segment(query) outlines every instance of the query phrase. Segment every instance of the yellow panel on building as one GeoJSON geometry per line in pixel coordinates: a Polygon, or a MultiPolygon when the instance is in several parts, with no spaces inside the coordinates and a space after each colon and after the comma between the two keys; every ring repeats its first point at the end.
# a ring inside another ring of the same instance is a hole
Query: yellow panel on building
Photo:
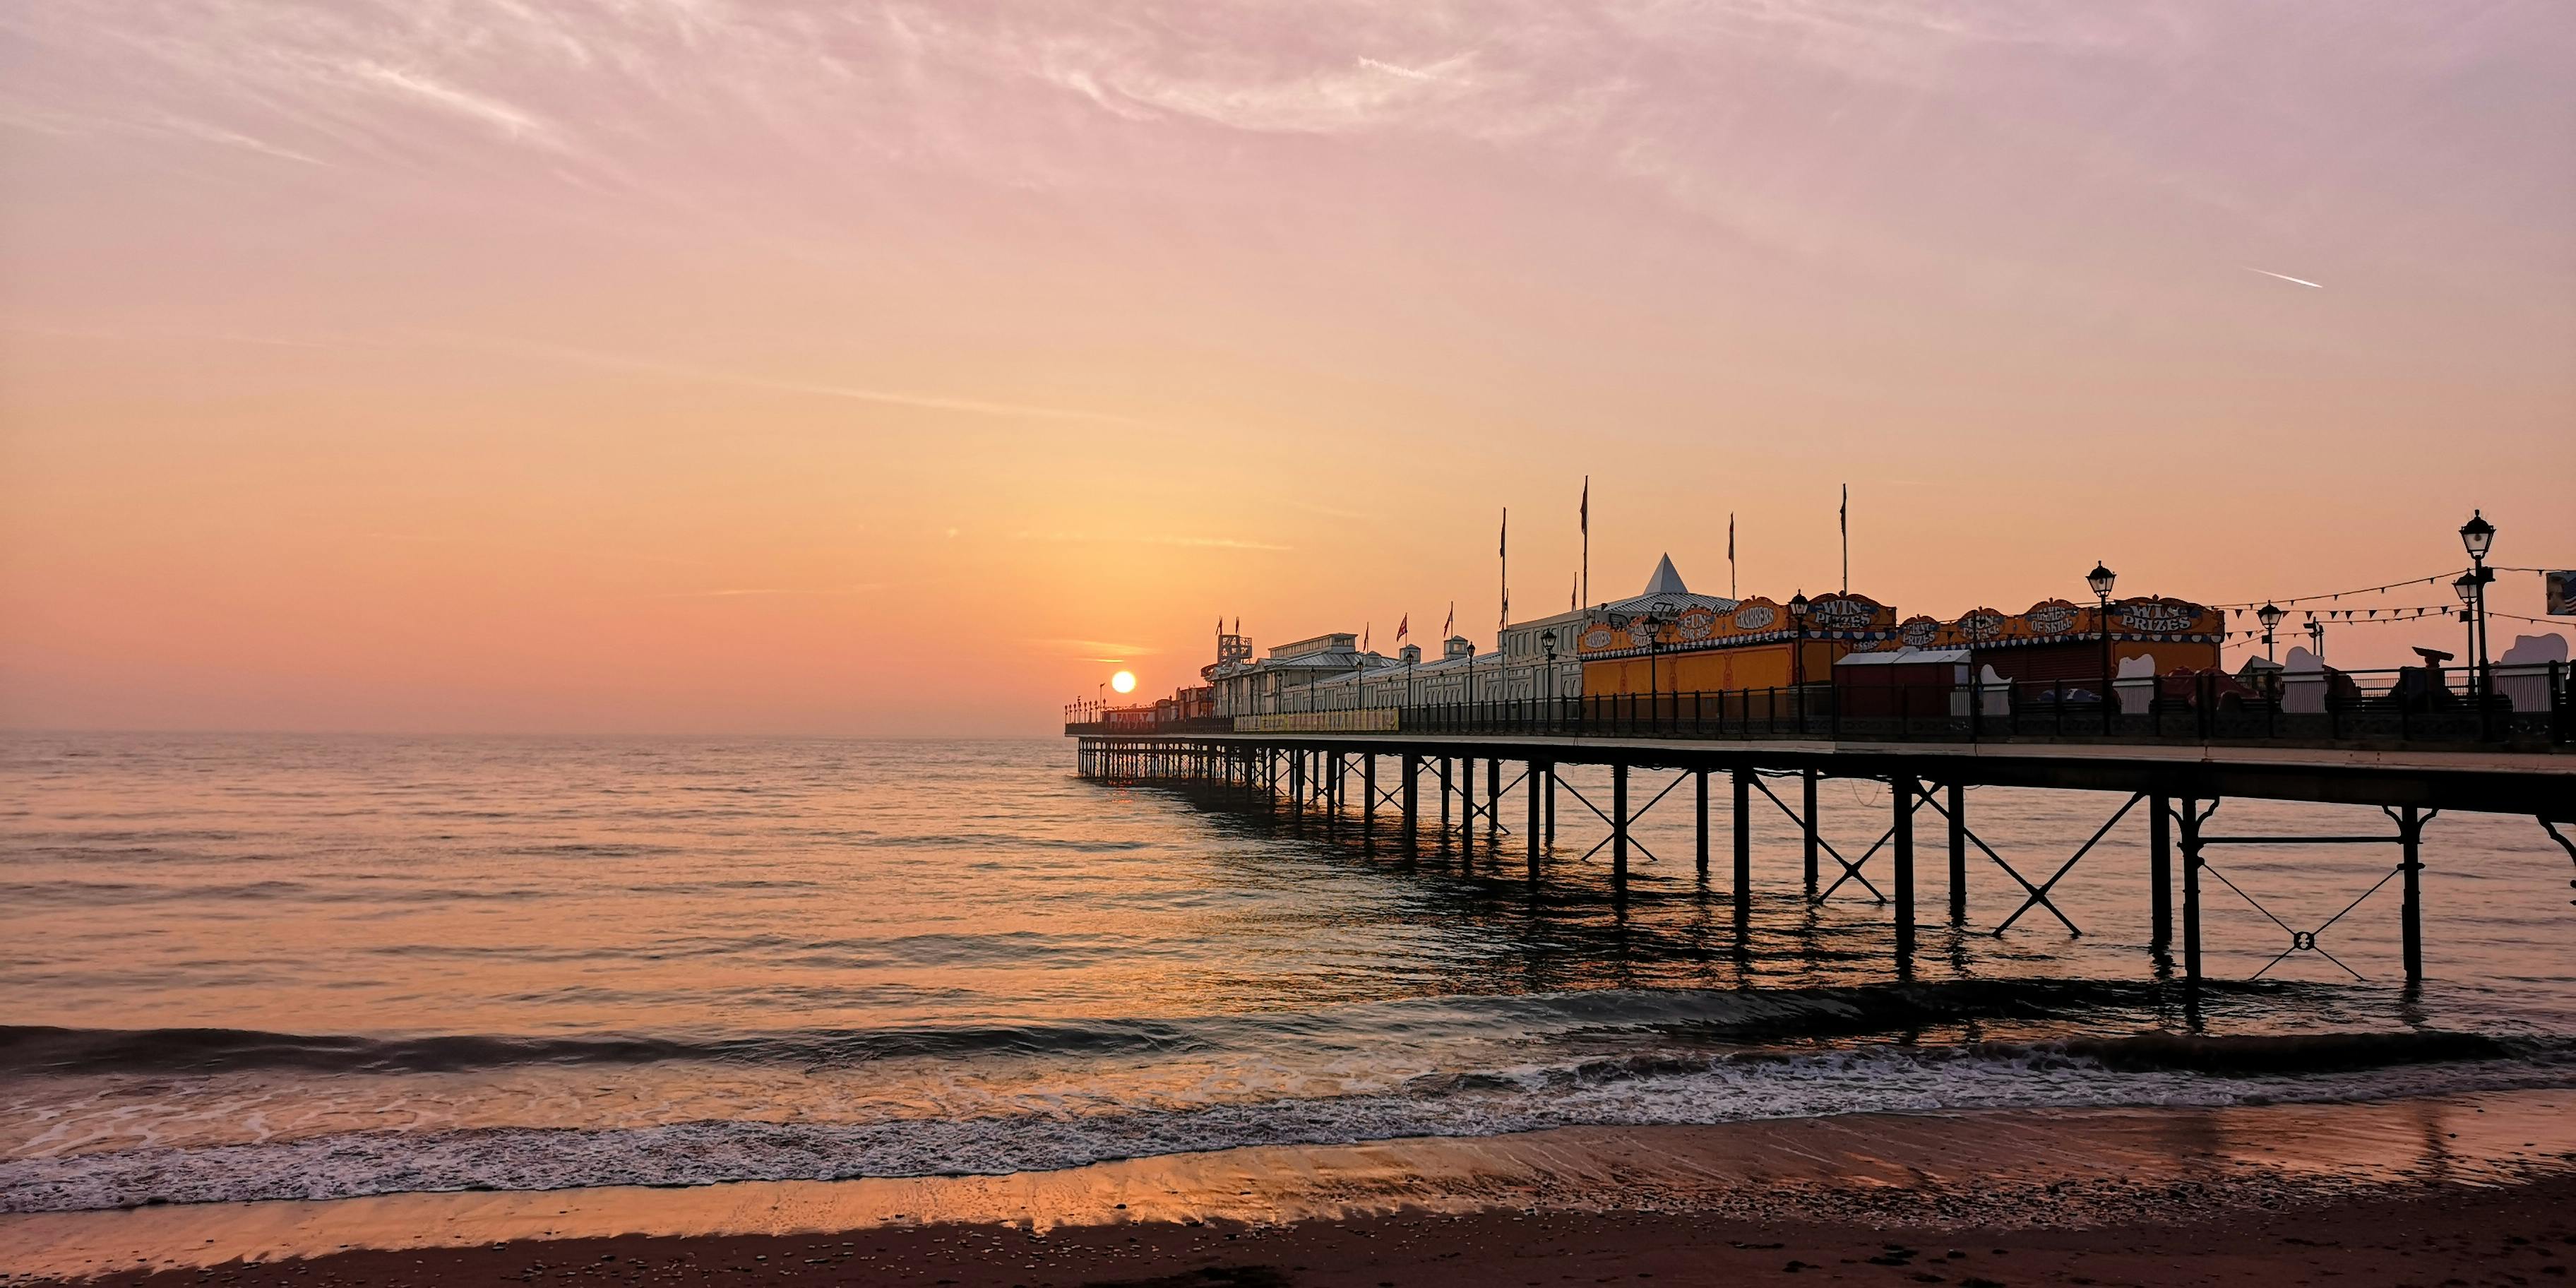
{"type": "Polygon", "coordinates": [[[1804,654],[1793,669],[1791,641],[1672,653],[1653,658],[1631,657],[1585,663],[1583,673],[1583,692],[1586,696],[1637,694],[1660,693],[1720,692],[1788,688],[1794,683],[1829,684],[1834,662],[1852,649],[1843,641],[1809,640],[1803,643],[1804,654]]]}

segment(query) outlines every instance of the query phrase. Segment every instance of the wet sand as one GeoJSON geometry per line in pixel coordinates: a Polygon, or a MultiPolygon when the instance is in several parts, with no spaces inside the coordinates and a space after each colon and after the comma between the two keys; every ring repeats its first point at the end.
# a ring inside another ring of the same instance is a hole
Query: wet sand
{"type": "Polygon", "coordinates": [[[745,1282],[1071,1285],[1097,1282],[1537,1285],[1656,1278],[1698,1282],[2050,1283],[2565,1282],[2576,1240],[2576,1092],[2533,1091],[2347,1105],[1872,1115],[1703,1127],[1562,1130],[1507,1137],[1230,1150],[1014,1176],[432,1195],[0,1217],[0,1265],[12,1283],[107,1274],[113,1283],[378,1284],[745,1282]]]}

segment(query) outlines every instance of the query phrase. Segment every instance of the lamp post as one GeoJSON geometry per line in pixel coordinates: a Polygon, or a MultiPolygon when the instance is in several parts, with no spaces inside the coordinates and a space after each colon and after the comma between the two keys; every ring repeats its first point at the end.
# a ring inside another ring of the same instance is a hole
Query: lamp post
{"type": "Polygon", "coordinates": [[[1664,623],[1662,619],[1650,611],[1640,619],[1639,624],[1646,629],[1650,664],[1649,713],[1650,722],[1658,721],[1659,699],[1659,685],[1657,675],[1657,660],[1660,644],[1660,630],[1664,623]]]}
{"type": "Polygon", "coordinates": [[[1804,635],[1812,604],[1801,590],[1793,595],[1787,606],[1793,627],[1792,676],[1792,692],[1798,714],[1799,732],[1804,733],[1803,647],[1804,635]]]}
{"type": "Polygon", "coordinates": [[[2272,661],[2275,631],[2279,622],[2286,616],[2286,612],[2268,601],[2256,614],[2263,627],[2267,661],[2272,661]]]}
{"type": "Polygon", "coordinates": [[[2102,723],[2105,736],[2113,732],[2114,670],[2113,648],[2109,605],[2117,575],[2098,559],[2096,567],[2087,574],[2086,582],[2097,598],[2097,626],[2101,641],[2102,665],[2102,723]]]}
{"type": "Polygon", "coordinates": [[[2311,617],[2305,628],[2310,638],[2312,651],[2321,673],[2324,669],[2324,647],[2325,623],[2321,620],[2311,617]]]}
{"type": "Polygon", "coordinates": [[[2483,563],[2491,548],[2496,529],[2474,509],[2472,519],[2458,529],[2464,548],[2472,560],[2473,602],[2468,610],[2474,615],[2473,628],[2476,686],[2482,706],[2492,689],[2492,677],[2487,655],[2488,649],[2486,614],[2484,601],[2485,587],[2492,579],[2493,573],[2483,563]]]}
{"type": "Polygon", "coordinates": [[[2476,691],[2476,678],[2474,670],[2477,645],[2477,633],[2475,606],[2480,588],[2474,572],[2465,572],[2451,584],[2462,605],[2458,616],[2466,631],[2466,643],[2463,651],[2464,667],[2471,669],[2470,683],[2464,685],[2464,690],[2473,696],[2476,691]]]}
{"type": "Polygon", "coordinates": [[[1547,680],[1546,687],[1546,696],[1552,706],[1555,697],[1554,668],[1557,639],[1555,632],[1551,629],[1543,633],[1540,641],[1542,649],[1547,680]]]}

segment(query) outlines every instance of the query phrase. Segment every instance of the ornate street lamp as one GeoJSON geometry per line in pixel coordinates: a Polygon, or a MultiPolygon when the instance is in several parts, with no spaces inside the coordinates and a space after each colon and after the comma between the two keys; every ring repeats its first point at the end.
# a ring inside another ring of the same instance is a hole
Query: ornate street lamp
{"type": "Polygon", "coordinates": [[[2101,642],[2102,708],[2103,731],[2106,736],[2113,732],[2114,663],[2109,602],[2117,575],[2098,559],[2096,566],[2086,577],[2087,585],[2097,597],[2097,627],[2101,642]]]}
{"type": "Polygon", "coordinates": [[[1804,733],[1805,721],[1804,717],[1805,699],[1803,684],[1803,644],[1805,631],[1812,604],[1800,589],[1787,604],[1793,627],[1792,692],[1796,704],[1799,732],[1804,733]]]}
{"type": "Polygon", "coordinates": [[[2324,668],[2324,647],[2325,623],[2321,620],[2311,617],[2305,628],[2311,640],[2311,648],[2321,672],[2324,668]]]}
{"type": "Polygon", "coordinates": [[[1547,681],[1547,697],[1552,703],[1556,696],[1554,692],[1555,682],[1555,666],[1557,635],[1552,629],[1543,633],[1540,640],[1543,654],[1547,681]]]}
{"type": "Polygon", "coordinates": [[[2489,551],[2496,530],[2492,524],[2482,518],[2482,512],[2473,510],[2473,517],[2458,530],[2466,550],[2474,561],[2482,561],[2489,551]]]}
{"type": "Polygon", "coordinates": [[[2280,621],[2286,616],[2286,612],[2275,605],[2268,602],[2256,612],[2264,632],[2267,661],[2273,660],[2273,648],[2275,631],[2280,621]]]}
{"type": "Polygon", "coordinates": [[[1638,621],[1646,629],[1650,666],[1650,696],[1649,711],[1650,721],[1657,719],[1659,689],[1656,668],[1660,644],[1660,629],[1665,624],[1663,620],[1650,611],[1638,621]]]}
{"type": "Polygon", "coordinates": [[[2473,588],[2468,610],[2472,615],[2472,641],[2477,692],[2482,703],[2492,690],[2492,677],[2487,655],[2488,645],[2484,589],[2494,575],[2484,565],[2496,532],[2494,525],[2484,520],[2480,512],[2473,510],[2473,517],[2458,530],[2464,546],[2472,561],[2471,579],[2473,588]]]}
{"type": "MultiPolygon", "coordinates": [[[[2465,625],[2467,642],[2463,654],[2464,659],[2474,659],[2476,655],[2477,635],[2475,607],[2480,588],[2475,572],[2465,572],[2451,585],[2462,606],[2457,618],[2465,625]]],[[[2472,683],[2464,688],[2474,692],[2475,675],[2472,670],[2472,683]]],[[[2474,668],[2474,661],[2463,663],[2474,668]]]]}

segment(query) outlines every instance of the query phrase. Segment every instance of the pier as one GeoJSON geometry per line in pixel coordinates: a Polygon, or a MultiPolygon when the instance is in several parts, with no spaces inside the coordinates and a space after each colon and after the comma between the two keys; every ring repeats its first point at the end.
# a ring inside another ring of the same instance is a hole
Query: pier
{"type": "Polygon", "coordinates": [[[1963,719],[1845,726],[1781,707],[1728,722],[1725,703],[1747,695],[1663,695],[1642,720],[1606,700],[1350,710],[1129,724],[1108,720],[1068,723],[1081,776],[1102,781],[1212,785],[1238,795],[1242,807],[1352,829],[1368,846],[1411,857],[1431,838],[1482,828],[1491,844],[1523,851],[1532,883],[1558,849],[1559,823],[1590,816],[1582,859],[1606,856],[1614,889],[1627,883],[1639,821],[1652,811],[1689,813],[1699,876],[1723,858],[1738,926],[1750,917],[1754,889],[1751,820],[1777,812],[1798,827],[1803,895],[1819,903],[1847,889],[1879,901],[1893,920],[1897,972],[1909,972],[1922,917],[1915,898],[1918,860],[1947,862],[1948,903],[1931,924],[1971,928],[1969,870],[1989,863],[2007,879],[1996,935],[2027,918],[2050,917],[2081,934],[2050,895],[2118,827],[2145,830],[2150,900],[2139,912],[2160,962],[2178,950],[2182,981],[2201,984],[2204,901],[2225,877],[2212,861],[2234,845],[2387,846],[2390,869],[2323,925],[2293,926],[2245,896],[2280,928],[2283,958],[2306,951],[2332,957],[2318,937],[2385,886],[2396,886],[2405,977],[2423,979],[2422,889],[2428,823],[2447,811],[2527,816],[2575,860],[2576,768],[2557,709],[2531,738],[2491,742],[2495,721],[2376,742],[2331,741],[2305,728],[2254,728],[2136,727],[2071,736],[2003,732],[1963,719]],[[2088,836],[2068,836],[2061,852],[2005,855],[1978,835],[1965,789],[1986,786],[2117,793],[2122,800],[2088,836]],[[2386,821],[2343,834],[2251,834],[2229,828],[2225,803],[2248,799],[2374,806],[2386,821]],[[1847,854],[1820,834],[1820,783],[1859,779],[1887,785],[1890,809],[1875,843],[1847,854]],[[1563,780],[1558,770],[1575,765],[1606,768],[1610,784],[1599,800],[1563,780]]]}

